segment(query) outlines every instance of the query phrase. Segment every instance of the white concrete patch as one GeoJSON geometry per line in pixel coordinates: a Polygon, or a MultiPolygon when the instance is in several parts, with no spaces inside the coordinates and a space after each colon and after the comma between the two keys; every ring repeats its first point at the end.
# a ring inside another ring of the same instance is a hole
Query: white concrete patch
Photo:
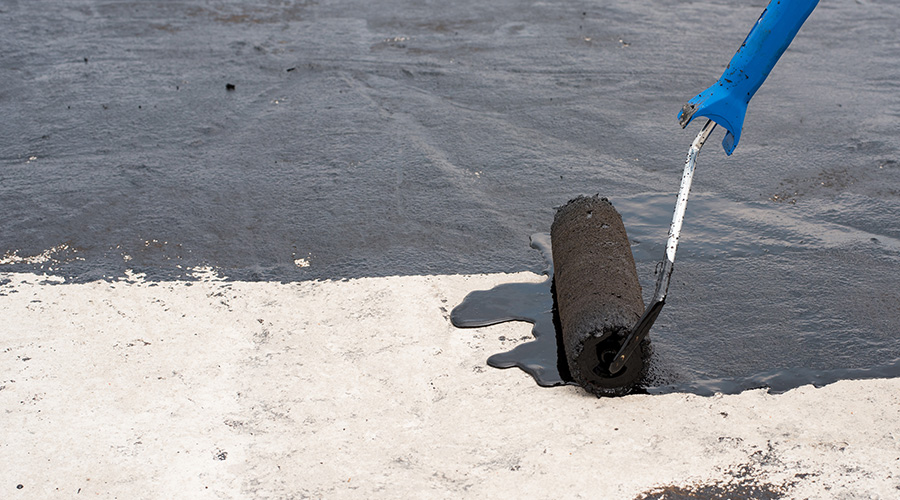
{"type": "Polygon", "coordinates": [[[198,280],[205,282],[212,281],[223,281],[227,278],[220,274],[219,270],[210,266],[199,266],[189,269],[191,276],[198,280]]]}
{"type": "MultiPolygon", "coordinates": [[[[2,256],[0,256],[0,265],[27,264],[35,265],[51,263],[60,263],[59,255],[68,252],[77,253],[77,249],[71,247],[67,244],[60,244],[35,255],[27,256],[20,256],[18,251],[8,251],[2,256]]],[[[83,258],[75,257],[74,260],[84,260],[83,258]]]]}
{"type": "Polygon", "coordinates": [[[0,273],[0,343],[0,498],[240,498],[631,498],[655,486],[729,481],[740,468],[759,482],[781,486],[796,498],[895,498],[900,492],[900,380],[843,381],[820,389],[805,387],[777,396],[758,391],[709,398],[683,394],[597,399],[574,387],[540,389],[522,371],[490,369],[483,362],[489,355],[513,346],[497,338],[517,339],[530,333],[530,324],[516,323],[463,331],[449,325],[449,312],[468,292],[505,282],[542,279],[534,274],[371,278],[343,282],[255,283],[215,281],[214,270],[196,270],[209,280],[198,282],[147,283],[135,275],[127,281],[48,285],[44,276],[0,273]]]}

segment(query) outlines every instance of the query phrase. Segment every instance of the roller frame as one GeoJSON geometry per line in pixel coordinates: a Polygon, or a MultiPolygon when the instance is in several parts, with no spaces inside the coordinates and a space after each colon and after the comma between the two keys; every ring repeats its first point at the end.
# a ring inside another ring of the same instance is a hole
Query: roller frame
{"type": "Polygon", "coordinates": [[[631,330],[609,367],[609,372],[615,374],[624,367],[629,359],[636,352],[658,316],[665,302],[671,276],[674,266],[676,252],[690,191],[697,158],[701,148],[717,125],[713,120],[708,120],[693,141],[687,154],[681,183],[668,235],[665,255],[659,266],[658,276],[653,299],[644,312],[642,316],[631,330]]]}

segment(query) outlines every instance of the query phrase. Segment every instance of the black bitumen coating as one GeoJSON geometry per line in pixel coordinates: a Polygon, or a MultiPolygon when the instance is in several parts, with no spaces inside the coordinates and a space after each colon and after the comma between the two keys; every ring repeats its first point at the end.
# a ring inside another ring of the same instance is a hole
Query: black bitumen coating
{"type": "MultiPolygon", "coordinates": [[[[115,2],[100,0],[8,1],[0,3],[0,208],[0,257],[3,271],[39,271],[83,281],[144,271],[150,279],[185,278],[192,267],[210,265],[232,279],[283,281],[401,275],[541,271],[540,257],[528,247],[529,234],[548,231],[556,207],[578,194],[601,192],[610,197],[626,222],[643,288],[652,289],[655,264],[661,257],[685,153],[697,129],[680,130],[674,118],[685,101],[715,81],[764,7],[764,2],[662,0],[600,4],[581,0],[524,4],[511,0],[429,3],[389,0],[115,2]],[[48,259],[23,260],[53,249],[48,259]]],[[[791,370],[844,374],[895,366],[900,355],[900,292],[895,284],[900,258],[900,122],[898,2],[821,2],[750,104],[740,145],[731,158],[720,150],[721,130],[712,135],[700,156],[667,305],[651,333],[665,379],[684,384],[707,379],[732,380],[791,370]]]]}
{"type": "Polygon", "coordinates": [[[641,370],[640,353],[632,356],[623,373],[609,374],[608,368],[630,328],[636,324],[644,310],[641,288],[625,227],[619,214],[606,198],[581,196],[571,200],[557,211],[551,230],[555,290],[565,354],[572,377],[589,391],[599,394],[628,392],[639,377],[641,370]]]}
{"type": "Polygon", "coordinates": [[[532,334],[534,339],[506,339],[517,345],[511,350],[494,354],[487,359],[487,364],[500,369],[518,367],[533,377],[539,386],[550,387],[568,384],[579,385],[572,378],[565,355],[558,312],[555,305],[555,295],[553,291],[553,259],[549,233],[538,233],[531,236],[531,246],[540,252],[545,265],[544,273],[546,279],[537,283],[503,283],[489,290],[473,291],[451,311],[450,319],[453,325],[460,328],[468,328],[488,326],[509,321],[525,321],[533,324],[532,334]]]}

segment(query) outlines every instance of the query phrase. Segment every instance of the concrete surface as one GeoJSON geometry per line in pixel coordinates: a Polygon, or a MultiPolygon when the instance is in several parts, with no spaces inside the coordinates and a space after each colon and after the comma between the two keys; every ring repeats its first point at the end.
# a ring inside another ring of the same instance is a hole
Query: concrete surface
{"type": "Polygon", "coordinates": [[[0,407],[4,412],[0,443],[0,497],[5,498],[593,498],[630,499],[671,486],[737,492],[783,495],[787,498],[895,498],[900,490],[900,380],[843,381],[817,389],[806,386],[775,396],[758,389],[737,395],[705,397],[685,394],[598,399],[575,387],[540,388],[521,371],[486,368],[484,358],[528,335],[530,324],[514,323],[463,331],[450,326],[447,310],[470,291],[509,281],[540,280],[538,275],[414,276],[281,284],[219,281],[214,270],[198,270],[200,281],[151,283],[134,274],[122,281],[56,284],[57,278],[31,274],[3,274],[0,308],[5,334],[0,342],[0,407]]]}
{"type": "Polygon", "coordinates": [[[450,328],[447,313],[467,292],[514,280],[540,280],[541,257],[527,245],[530,234],[548,231],[555,208],[578,194],[607,194],[622,213],[645,291],[661,255],[684,155],[695,130],[679,130],[674,117],[685,101],[715,80],[767,2],[719,0],[560,1],[294,0],[3,0],[0,11],[0,345],[0,498],[383,498],[414,497],[655,498],[679,495],[810,498],[896,498],[898,494],[898,379],[854,381],[853,373],[899,373],[900,154],[900,4],[893,0],[823,0],[751,104],[739,149],[727,160],[712,140],[701,156],[668,304],[652,333],[655,352],[680,388],[711,379],[754,379],[762,374],[852,374],[818,390],[806,385],[776,396],[755,390],[705,398],[683,392],[597,401],[576,388],[540,389],[523,372],[488,369],[483,360],[530,335],[527,323],[464,331],[450,328]]]}

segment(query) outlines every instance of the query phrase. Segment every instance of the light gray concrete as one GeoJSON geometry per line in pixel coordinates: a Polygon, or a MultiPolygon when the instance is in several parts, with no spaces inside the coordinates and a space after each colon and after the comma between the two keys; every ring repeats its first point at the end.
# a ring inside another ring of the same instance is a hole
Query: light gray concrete
{"type": "Polygon", "coordinates": [[[521,371],[486,368],[486,356],[509,347],[530,332],[530,324],[512,323],[470,331],[452,328],[447,312],[469,292],[503,282],[541,279],[535,274],[472,276],[414,276],[284,284],[216,281],[215,271],[198,270],[203,282],[150,283],[133,274],[127,281],[50,285],[38,274],[0,274],[0,316],[5,334],[0,339],[0,498],[632,498],[655,487],[749,481],[783,490],[789,498],[896,498],[900,484],[900,380],[843,381],[818,389],[807,386],[776,396],[757,389],[733,396],[702,397],[686,394],[597,399],[574,387],[539,388],[521,371]]]}

